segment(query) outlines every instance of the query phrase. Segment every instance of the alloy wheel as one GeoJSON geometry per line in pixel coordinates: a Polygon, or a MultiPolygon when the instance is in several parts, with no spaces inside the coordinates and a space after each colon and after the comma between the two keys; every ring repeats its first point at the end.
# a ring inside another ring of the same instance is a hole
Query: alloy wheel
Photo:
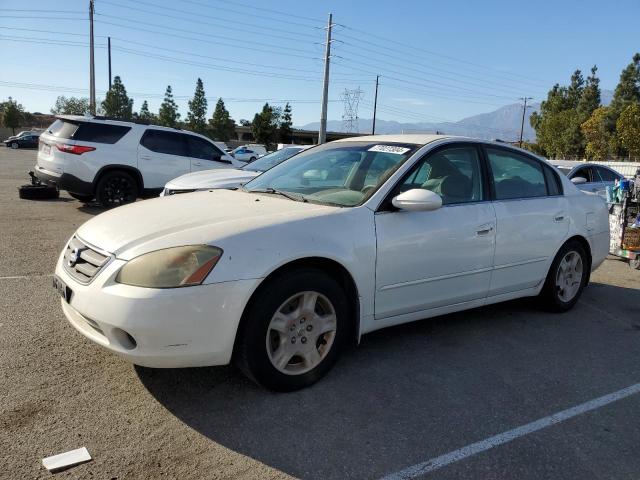
{"type": "Polygon", "coordinates": [[[566,253],[559,265],[556,275],[556,280],[555,285],[559,299],[564,302],[570,302],[576,295],[580,289],[583,273],[583,262],[580,254],[573,250],[566,253]]]}
{"type": "Polygon", "coordinates": [[[315,291],[304,291],[296,294],[283,302],[272,317],[267,330],[266,346],[269,359],[274,367],[282,373],[289,375],[298,375],[303,374],[313,369],[320,364],[330,351],[336,335],[337,323],[337,317],[334,307],[327,297],[315,291]]]}
{"type": "Polygon", "coordinates": [[[133,191],[133,186],[127,178],[118,176],[113,177],[108,179],[104,187],[105,199],[109,205],[121,205],[130,201],[133,191]]]}

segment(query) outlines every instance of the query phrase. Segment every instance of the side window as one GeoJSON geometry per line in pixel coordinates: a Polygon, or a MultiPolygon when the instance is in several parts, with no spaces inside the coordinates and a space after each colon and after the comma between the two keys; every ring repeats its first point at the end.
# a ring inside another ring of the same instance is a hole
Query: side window
{"type": "Polygon", "coordinates": [[[113,144],[117,142],[127,133],[131,130],[131,127],[99,123],[87,122],[81,122],[77,130],[73,135],[74,140],[84,141],[96,143],[113,144]]]}
{"type": "Polygon", "coordinates": [[[140,143],[149,150],[159,153],[183,156],[188,156],[187,148],[183,134],[150,129],[146,131],[142,138],[140,143]]]}
{"type": "Polygon", "coordinates": [[[219,161],[222,154],[216,146],[209,142],[200,138],[190,135],[186,135],[189,152],[189,156],[195,158],[212,161],[213,160],[219,161]]]}
{"type": "Polygon", "coordinates": [[[487,148],[486,150],[492,174],[497,200],[540,197],[548,195],[541,162],[535,160],[520,154],[500,149],[487,148]]]}
{"type": "Polygon", "coordinates": [[[421,188],[433,191],[442,197],[443,204],[453,204],[479,201],[483,199],[482,178],[479,155],[477,148],[473,146],[456,146],[442,149],[428,155],[416,164],[399,186],[398,194],[412,189],[421,188]]]}
{"type": "Polygon", "coordinates": [[[600,167],[595,167],[595,169],[598,173],[600,177],[603,182],[613,182],[619,177],[615,173],[608,169],[600,167]]]}

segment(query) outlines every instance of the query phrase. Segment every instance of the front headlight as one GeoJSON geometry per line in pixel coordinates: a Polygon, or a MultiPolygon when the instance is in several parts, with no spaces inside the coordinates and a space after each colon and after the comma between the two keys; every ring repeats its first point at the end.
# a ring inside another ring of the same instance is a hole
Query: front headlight
{"type": "Polygon", "coordinates": [[[165,249],[144,254],[129,261],[123,266],[116,277],[116,282],[128,285],[151,288],[172,288],[197,285],[201,284],[219,260],[223,252],[220,248],[204,245],[196,245],[194,246],[184,246],[165,249]]]}

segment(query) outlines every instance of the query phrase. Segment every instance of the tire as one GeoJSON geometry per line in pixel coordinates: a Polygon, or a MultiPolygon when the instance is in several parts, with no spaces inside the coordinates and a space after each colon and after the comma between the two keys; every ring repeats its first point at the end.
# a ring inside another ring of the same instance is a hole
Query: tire
{"type": "Polygon", "coordinates": [[[640,270],[640,256],[637,256],[635,259],[631,260],[629,260],[629,266],[630,268],[640,270]]]}
{"type": "Polygon", "coordinates": [[[19,187],[19,198],[23,199],[36,200],[42,200],[55,199],[59,197],[59,191],[54,187],[46,185],[38,185],[26,184],[19,187]]]}
{"type": "Polygon", "coordinates": [[[545,307],[549,310],[557,312],[565,312],[571,309],[577,302],[581,295],[584,288],[588,282],[591,262],[582,244],[576,241],[569,241],[563,245],[554,258],[541,292],[540,297],[545,307]]]}
{"type": "Polygon", "coordinates": [[[348,302],[347,297],[341,285],[328,275],[318,269],[301,269],[288,272],[271,279],[260,287],[246,309],[238,333],[234,355],[235,363],[250,379],[262,386],[275,391],[292,391],[309,386],[321,379],[336,362],[342,350],[349,331],[348,302]],[[300,309],[303,299],[308,304],[307,309],[300,309]],[[308,309],[312,301],[315,307],[312,311],[308,309]]]}
{"type": "Polygon", "coordinates": [[[13,148],[14,150],[19,148],[19,144],[16,142],[11,142],[10,146],[12,150],[13,148]]]}
{"type": "Polygon", "coordinates": [[[138,187],[136,181],[129,173],[119,170],[106,172],[98,182],[96,188],[96,199],[103,207],[110,208],[134,202],[138,195],[138,187]]]}
{"type": "Polygon", "coordinates": [[[256,157],[250,157],[249,162],[254,162],[256,159],[256,157]]]}
{"type": "Polygon", "coordinates": [[[68,192],[69,195],[73,198],[79,201],[86,203],[90,202],[94,197],[93,195],[87,195],[79,194],[68,192]]]}

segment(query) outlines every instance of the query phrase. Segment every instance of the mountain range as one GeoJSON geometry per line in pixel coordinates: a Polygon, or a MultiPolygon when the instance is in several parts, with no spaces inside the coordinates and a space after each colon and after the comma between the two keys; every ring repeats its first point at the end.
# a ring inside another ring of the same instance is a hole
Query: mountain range
{"type": "MultiPolygon", "coordinates": [[[[376,118],[376,134],[411,133],[438,133],[466,136],[484,139],[499,139],[505,141],[514,141],[519,139],[520,129],[522,118],[522,104],[515,103],[501,107],[493,111],[464,118],[456,122],[418,122],[406,123],[376,118]]],[[[524,125],[523,138],[528,141],[535,141],[535,130],[530,126],[529,117],[534,111],[538,111],[540,103],[533,103],[527,110],[524,125]]],[[[342,121],[338,120],[328,120],[327,125],[327,131],[343,132],[347,131],[342,121]]],[[[360,118],[358,122],[358,129],[360,133],[371,132],[372,124],[372,119],[360,118]]],[[[610,104],[613,92],[609,90],[602,90],[601,95],[602,105],[610,104]]],[[[318,130],[320,122],[313,122],[300,127],[307,130],[318,130]]]]}

